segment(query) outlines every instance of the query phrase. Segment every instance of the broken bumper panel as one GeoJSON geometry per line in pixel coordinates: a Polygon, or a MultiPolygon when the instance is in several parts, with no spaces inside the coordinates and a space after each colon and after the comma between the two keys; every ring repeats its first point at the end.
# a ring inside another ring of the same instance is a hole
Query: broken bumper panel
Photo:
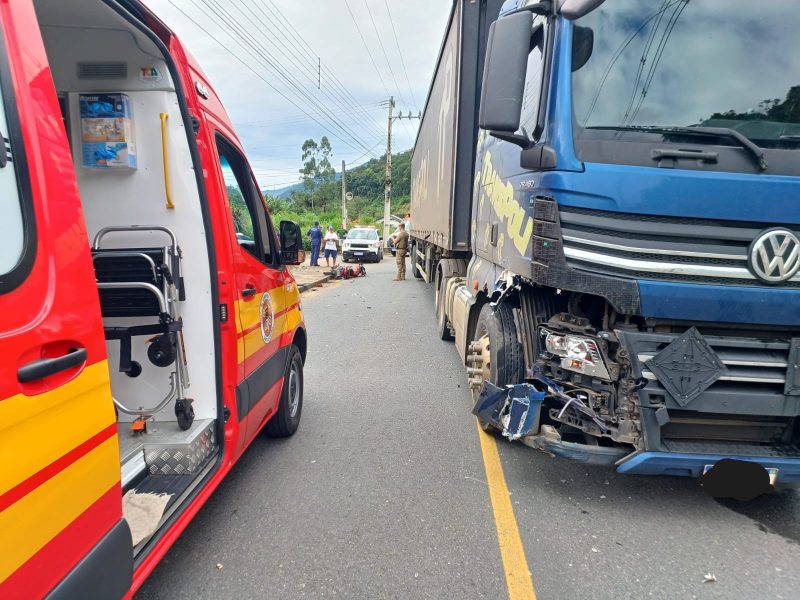
{"type": "Polygon", "coordinates": [[[544,426],[542,435],[529,436],[521,440],[525,445],[542,450],[560,458],[567,459],[585,464],[610,467],[631,453],[629,448],[596,446],[565,441],[558,439],[553,439],[545,432],[546,426],[544,426]]]}
{"type": "Polygon", "coordinates": [[[800,484],[800,459],[793,458],[738,456],[711,454],[696,454],[665,452],[640,452],[618,463],[617,472],[626,474],[700,477],[709,465],[713,465],[722,460],[733,458],[737,460],[755,462],[768,470],[777,469],[777,483],[795,485],[800,484]]]}

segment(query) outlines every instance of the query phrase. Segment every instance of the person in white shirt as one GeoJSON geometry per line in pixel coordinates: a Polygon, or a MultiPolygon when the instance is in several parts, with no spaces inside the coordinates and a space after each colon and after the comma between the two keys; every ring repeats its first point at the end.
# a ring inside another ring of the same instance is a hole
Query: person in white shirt
{"type": "Polygon", "coordinates": [[[329,226],[325,238],[324,256],[328,267],[332,268],[336,267],[337,251],[337,244],[339,240],[338,236],[335,232],[333,226],[329,226]],[[331,266],[331,259],[333,263],[331,266]]]}

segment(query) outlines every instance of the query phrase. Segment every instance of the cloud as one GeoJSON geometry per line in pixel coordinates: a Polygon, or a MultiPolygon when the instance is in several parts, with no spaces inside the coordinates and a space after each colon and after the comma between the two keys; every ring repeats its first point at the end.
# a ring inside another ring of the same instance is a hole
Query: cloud
{"type": "MultiPolygon", "coordinates": [[[[344,0],[301,2],[294,0],[147,0],[148,5],[173,29],[202,66],[227,107],[260,184],[266,186],[296,181],[301,162],[300,147],[304,139],[329,136],[334,150],[334,165],[339,171],[341,160],[363,162],[374,155],[385,153],[386,109],[378,105],[393,93],[399,111],[422,110],[449,12],[452,0],[387,0],[408,74],[406,79],[384,0],[347,0],[370,51],[366,50],[344,0]],[[325,112],[356,137],[355,141],[320,115],[325,112]],[[301,92],[266,65],[272,61],[301,92]],[[376,27],[391,65],[391,73],[376,34],[376,27]],[[275,8],[279,10],[305,42],[300,41],[275,8]],[[317,90],[318,58],[321,62],[321,89],[317,90]],[[181,10],[208,31],[202,32],[181,10]],[[268,84],[239,61],[249,64],[268,84]],[[236,59],[218,43],[222,43],[241,60],[236,59]],[[364,110],[351,110],[355,100],[364,110]],[[303,111],[313,116],[326,127],[310,119],[303,111]],[[272,86],[282,91],[291,101],[282,97],[272,86]],[[370,6],[375,28],[366,7],[370,6]]],[[[402,120],[394,125],[394,150],[412,147],[418,121],[402,120]]]]}

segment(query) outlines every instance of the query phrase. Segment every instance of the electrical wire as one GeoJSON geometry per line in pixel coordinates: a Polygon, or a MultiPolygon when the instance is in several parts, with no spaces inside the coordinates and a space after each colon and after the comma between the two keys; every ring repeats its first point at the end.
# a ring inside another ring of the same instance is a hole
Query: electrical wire
{"type": "Polygon", "coordinates": [[[200,0],[207,6],[221,19],[227,18],[226,22],[245,44],[251,44],[273,70],[277,72],[296,92],[313,106],[325,114],[325,118],[352,140],[363,148],[368,146],[356,135],[345,127],[320,104],[306,86],[291,76],[273,55],[258,46],[258,40],[237,20],[225,9],[209,0],[200,0]]]}
{"type": "Polygon", "coordinates": [[[271,89],[299,110],[305,114],[313,121],[332,136],[352,148],[353,147],[350,143],[343,139],[323,123],[304,110],[303,107],[281,90],[245,61],[237,54],[230,50],[227,45],[221,41],[206,28],[190,15],[173,0],[166,0],[185,17],[214,41],[224,50],[250,71],[271,89]]]}
{"type": "MultiPolygon", "coordinates": [[[[292,77],[273,56],[258,44],[258,40],[232,15],[217,3],[210,0],[199,0],[219,19],[230,28],[229,35],[234,33],[239,40],[239,44],[245,49],[249,48],[262,58],[263,63],[269,66],[285,83],[288,87],[294,90],[298,97],[303,99],[311,106],[326,115],[326,119],[345,136],[363,149],[367,149],[368,145],[356,135],[350,131],[334,117],[330,113],[308,90],[303,84],[292,77]]],[[[195,3],[197,7],[208,17],[214,18],[202,7],[195,3]]]]}
{"type": "Polygon", "coordinates": [[[628,122],[630,124],[634,121],[645,100],[648,91],[654,77],[668,41],[682,13],[688,5],[689,0],[682,0],[683,4],[674,11],[670,21],[667,24],[661,42],[656,51],[656,57],[650,68],[646,81],[642,88],[640,97],[637,105],[628,122]]]}
{"type": "Polygon", "coordinates": [[[349,14],[363,45],[385,91],[387,96],[391,96],[387,86],[378,68],[371,51],[357,22],[348,0],[344,0],[346,6],[349,14]]]}
{"type": "Polygon", "coordinates": [[[626,122],[630,112],[636,99],[636,94],[651,47],[657,31],[663,18],[665,8],[670,0],[664,0],[658,18],[650,31],[642,52],[639,63],[635,80],[631,92],[630,98],[623,117],[623,123],[626,122]]]}
{"type": "MultiPolygon", "coordinates": [[[[322,86],[321,62],[310,66],[308,62],[303,60],[305,52],[297,41],[303,42],[295,36],[287,35],[287,28],[280,25],[260,4],[253,1],[253,5],[259,14],[258,14],[245,3],[234,5],[241,14],[247,19],[251,18],[256,20],[268,34],[265,39],[275,48],[275,52],[281,54],[289,63],[302,69],[309,75],[311,80],[317,87],[319,92],[344,112],[342,114],[356,118],[356,113],[361,113],[368,117],[365,121],[357,121],[357,126],[369,128],[371,135],[375,133],[375,127],[374,123],[355,100],[350,100],[339,92],[333,93],[326,87],[322,86]],[[278,36],[287,41],[286,47],[276,43],[278,36]],[[242,6],[250,13],[251,17],[247,17],[242,10],[242,6]]],[[[314,55],[313,49],[309,48],[314,55]]],[[[286,19],[281,12],[282,17],[286,19]]]]}
{"type": "Polygon", "coordinates": [[[407,101],[403,96],[391,65],[391,61],[390,61],[384,45],[374,17],[367,0],[363,0],[369,16],[385,60],[399,97],[403,104],[409,105],[407,101]]]}
{"type": "MultiPolygon", "coordinates": [[[[294,48],[298,50],[298,56],[304,55],[303,45],[312,55],[319,55],[299,32],[275,3],[271,0],[267,0],[272,7],[272,12],[278,21],[283,21],[283,27],[279,22],[277,25],[277,30],[285,39],[287,30],[293,39],[290,42],[294,48]]],[[[341,95],[342,100],[355,108],[356,112],[360,112],[365,117],[367,125],[374,131],[375,125],[368,114],[359,108],[361,104],[338,78],[333,70],[326,66],[320,75],[333,87],[335,93],[341,95]]],[[[256,4],[257,8],[264,16],[268,18],[268,14],[260,4],[256,4]]],[[[275,22],[270,19],[271,24],[275,22]]]]}
{"type": "Polygon", "coordinates": [[[388,3],[388,0],[384,0],[391,27],[403,70],[414,107],[419,113],[420,109],[413,92],[413,88],[410,81],[400,45],[397,33],[388,3]]]}
{"type": "Polygon", "coordinates": [[[638,28],[631,33],[620,45],[612,57],[607,65],[592,101],[583,119],[583,124],[587,123],[595,108],[605,83],[613,67],[624,51],[636,37],[643,28],[660,14],[672,6],[684,1],[685,0],[672,0],[670,4],[652,13],[642,21],[638,28]]]}

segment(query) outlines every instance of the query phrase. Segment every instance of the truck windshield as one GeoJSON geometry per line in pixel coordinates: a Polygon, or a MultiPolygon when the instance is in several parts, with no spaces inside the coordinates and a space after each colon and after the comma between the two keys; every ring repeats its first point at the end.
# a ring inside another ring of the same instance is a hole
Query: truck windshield
{"type": "MultiPolygon", "coordinates": [[[[648,130],[676,127],[731,128],[763,149],[800,150],[800,3],[796,0],[765,0],[755,3],[745,0],[660,0],[654,3],[635,0],[612,0],[576,22],[575,51],[579,51],[578,43],[592,38],[584,34],[592,29],[593,45],[589,59],[572,73],[576,135],[606,136],[620,140],[637,139],[636,135],[621,135],[620,131],[647,134],[648,130]]],[[[729,136],[716,144],[735,145],[739,142],[729,136]]]]}

